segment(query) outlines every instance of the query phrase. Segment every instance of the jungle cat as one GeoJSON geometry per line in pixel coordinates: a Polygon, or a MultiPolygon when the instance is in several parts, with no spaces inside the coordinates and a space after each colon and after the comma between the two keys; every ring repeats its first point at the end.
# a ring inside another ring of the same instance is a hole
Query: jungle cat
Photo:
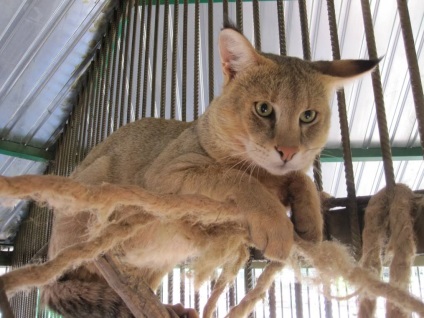
{"type": "MultiPolygon", "coordinates": [[[[323,224],[318,196],[313,183],[305,173],[326,143],[330,122],[329,102],[334,91],[345,83],[372,70],[378,62],[368,60],[310,61],[258,52],[240,32],[229,25],[223,28],[219,36],[219,51],[224,79],[222,93],[213,100],[203,115],[193,122],[148,118],[125,125],[93,149],[70,177],[76,180],[91,184],[109,183],[140,186],[157,193],[187,194],[200,194],[219,201],[231,200],[237,205],[249,233],[246,244],[256,247],[270,260],[285,260],[293,244],[295,230],[304,240],[321,241],[323,224]],[[290,203],[299,205],[290,217],[284,186],[289,180],[294,189],[290,203]]],[[[223,238],[200,229],[188,228],[186,223],[156,221],[134,238],[120,245],[122,261],[138,268],[151,288],[156,289],[163,275],[179,263],[192,259],[213,259],[226,253],[223,241],[231,241],[230,236],[223,238]]],[[[64,275],[43,289],[43,300],[46,305],[67,317],[133,317],[120,299],[104,280],[91,262],[64,275]]],[[[49,258],[54,257],[59,251],[75,242],[82,242],[87,238],[89,214],[82,211],[77,217],[56,216],[49,248],[49,258]]]]}

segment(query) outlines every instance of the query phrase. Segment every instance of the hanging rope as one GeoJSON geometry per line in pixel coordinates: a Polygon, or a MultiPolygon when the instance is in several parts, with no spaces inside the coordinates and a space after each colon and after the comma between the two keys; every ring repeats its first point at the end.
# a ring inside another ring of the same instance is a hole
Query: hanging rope
{"type": "MultiPolygon", "coordinates": [[[[365,225],[363,233],[363,255],[361,261],[363,267],[375,273],[378,278],[381,275],[382,263],[382,258],[386,258],[390,263],[390,282],[406,291],[408,290],[411,269],[416,251],[413,226],[414,198],[414,194],[407,186],[400,184],[396,184],[393,190],[394,196],[390,201],[389,194],[386,188],[380,191],[372,197],[365,211],[364,221],[365,225]]],[[[361,297],[359,308],[359,316],[364,318],[373,316],[375,309],[375,298],[365,297],[361,297]]],[[[409,317],[409,313],[394,305],[388,301],[386,307],[387,317],[409,317]]]]}

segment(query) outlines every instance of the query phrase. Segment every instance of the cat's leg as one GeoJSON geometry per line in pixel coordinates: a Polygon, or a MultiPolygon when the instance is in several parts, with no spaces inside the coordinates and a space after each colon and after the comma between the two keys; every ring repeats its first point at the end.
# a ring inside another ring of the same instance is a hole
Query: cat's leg
{"type": "MultiPolygon", "coordinates": [[[[251,244],[263,252],[264,256],[271,260],[286,260],[292,248],[294,240],[293,225],[287,214],[287,208],[283,205],[275,194],[271,192],[257,179],[230,167],[224,167],[217,165],[204,165],[205,159],[204,155],[190,154],[179,156],[174,162],[167,162],[167,166],[159,165],[146,172],[144,183],[149,189],[162,193],[199,194],[204,195],[212,199],[224,202],[229,200],[235,203],[244,222],[243,226],[247,227],[250,236],[251,244]]],[[[220,220],[220,213],[216,212],[215,216],[216,220],[220,220]]]]}
{"type": "Polygon", "coordinates": [[[291,216],[295,231],[299,234],[300,237],[306,240],[315,242],[322,241],[323,235],[323,218],[321,210],[321,201],[316,187],[311,178],[302,172],[297,171],[285,175],[283,184],[281,188],[281,197],[284,204],[291,207],[292,216],[291,216]]]}
{"type": "Polygon", "coordinates": [[[212,317],[214,312],[216,308],[217,302],[222,293],[227,285],[233,282],[239,271],[248,260],[249,254],[247,247],[244,244],[239,247],[238,251],[233,252],[237,255],[237,257],[230,259],[224,266],[222,271],[218,279],[215,284],[212,292],[204,308],[203,313],[203,318],[208,318],[212,317]]]}

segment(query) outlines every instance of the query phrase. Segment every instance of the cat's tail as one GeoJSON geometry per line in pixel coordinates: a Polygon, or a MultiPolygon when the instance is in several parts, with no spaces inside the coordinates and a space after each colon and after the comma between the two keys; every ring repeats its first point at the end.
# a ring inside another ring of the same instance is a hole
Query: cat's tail
{"type": "Polygon", "coordinates": [[[125,304],[112,288],[109,287],[106,282],[98,281],[83,281],[75,279],[67,279],[65,278],[43,287],[41,298],[42,303],[49,309],[54,311],[60,314],[64,317],[75,318],[132,318],[134,317],[125,304]]]}

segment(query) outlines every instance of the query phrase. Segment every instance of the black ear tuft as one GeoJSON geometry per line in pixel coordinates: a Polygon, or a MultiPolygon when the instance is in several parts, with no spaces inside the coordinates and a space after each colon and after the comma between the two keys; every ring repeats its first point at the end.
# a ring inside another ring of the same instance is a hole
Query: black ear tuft
{"type": "Polygon", "coordinates": [[[366,73],[374,69],[377,65],[382,59],[381,58],[374,60],[345,60],[323,61],[319,61],[311,63],[316,67],[316,69],[323,74],[335,77],[344,78],[348,78],[357,76],[361,74],[366,73]]]}

